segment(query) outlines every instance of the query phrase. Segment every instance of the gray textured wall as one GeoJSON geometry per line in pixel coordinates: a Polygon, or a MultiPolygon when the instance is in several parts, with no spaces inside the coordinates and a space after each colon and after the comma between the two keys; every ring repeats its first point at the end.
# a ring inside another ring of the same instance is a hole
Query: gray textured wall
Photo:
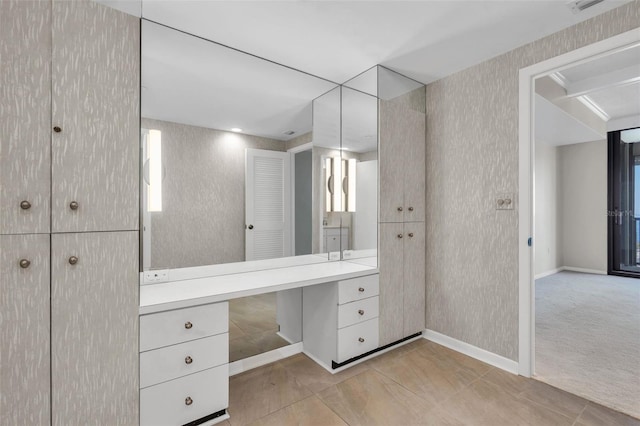
{"type": "Polygon", "coordinates": [[[440,80],[427,86],[427,147],[426,162],[427,184],[427,244],[426,265],[427,305],[426,314],[427,328],[514,360],[518,357],[518,217],[517,202],[518,180],[518,79],[519,69],[640,26],[640,1],[636,1],[440,80]],[[516,193],[516,209],[512,211],[495,211],[492,200],[498,190],[516,193]]]}
{"type": "Polygon", "coordinates": [[[245,255],[245,148],[251,148],[284,151],[286,145],[283,141],[143,118],[142,128],[160,130],[162,134],[162,154],[166,175],[162,185],[163,211],[151,213],[151,268],[176,268],[244,261],[245,255]]]}

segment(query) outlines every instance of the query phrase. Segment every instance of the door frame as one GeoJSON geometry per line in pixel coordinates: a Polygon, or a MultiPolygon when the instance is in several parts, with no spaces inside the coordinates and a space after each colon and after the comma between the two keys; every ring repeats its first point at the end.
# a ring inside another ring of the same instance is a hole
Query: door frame
{"type": "Polygon", "coordinates": [[[535,306],[534,251],[528,240],[534,236],[535,211],[534,198],[534,161],[535,157],[534,130],[534,80],[556,71],[614,53],[640,44],[640,30],[634,29],[521,69],[519,73],[519,231],[518,243],[519,263],[519,340],[518,373],[529,378],[535,373],[535,306]]]}
{"type": "Polygon", "coordinates": [[[295,218],[295,155],[298,153],[310,150],[312,150],[313,146],[313,142],[311,141],[294,147],[287,150],[290,155],[290,189],[291,193],[290,197],[291,203],[291,234],[291,247],[292,253],[295,257],[296,250],[295,243],[295,225],[296,227],[295,218]]]}

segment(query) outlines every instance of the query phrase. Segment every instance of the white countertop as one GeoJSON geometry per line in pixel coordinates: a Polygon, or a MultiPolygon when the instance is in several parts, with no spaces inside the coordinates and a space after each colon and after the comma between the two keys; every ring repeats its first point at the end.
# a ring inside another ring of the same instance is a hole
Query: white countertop
{"type": "Polygon", "coordinates": [[[307,286],[378,273],[377,267],[348,261],[338,261],[311,264],[232,274],[197,278],[140,286],[140,315],[164,311],[217,302],[242,297],[307,286]]]}

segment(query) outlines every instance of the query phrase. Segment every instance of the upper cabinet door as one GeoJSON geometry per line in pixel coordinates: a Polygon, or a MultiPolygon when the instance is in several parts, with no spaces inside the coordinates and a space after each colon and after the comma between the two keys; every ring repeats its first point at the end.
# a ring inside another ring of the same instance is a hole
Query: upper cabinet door
{"type": "Polygon", "coordinates": [[[405,162],[403,167],[404,175],[404,201],[405,205],[404,214],[404,220],[407,222],[425,222],[425,153],[426,155],[425,124],[426,118],[425,114],[420,112],[409,109],[404,109],[403,116],[405,119],[403,131],[403,137],[404,145],[403,149],[405,162]]]}
{"type": "Polygon", "coordinates": [[[0,1],[0,93],[0,189],[0,234],[49,233],[50,193],[50,131],[51,33],[50,29],[51,7],[50,2],[27,2],[19,0],[0,1]]]}
{"type": "Polygon", "coordinates": [[[139,132],[139,116],[140,32],[137,18],[92,2],[74,2],[53,0],[52,110],[52,232],[66,232],[128,230],[138,230],[139,132]]]}
{"type": "Polygon", "coordinates": [[[380,222],[402,222],[404,218],[404,173],[405,162],[403,147],[405,143],[403,125],[403,109],[392,102],[379,100],[379,161],[380,183],[380,222]]]}

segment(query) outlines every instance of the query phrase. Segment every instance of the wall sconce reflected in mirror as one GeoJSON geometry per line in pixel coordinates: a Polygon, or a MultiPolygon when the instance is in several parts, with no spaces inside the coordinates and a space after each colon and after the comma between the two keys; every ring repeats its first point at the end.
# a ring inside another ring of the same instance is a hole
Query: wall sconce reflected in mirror
{"type": "Polygon", "coordinates": [[[326,177],[326,201],[325,203],[327,212],[355,212],[356,200],[356,159],[344,160],[338,157],[326,157],[324,166],[326,177]]]}
{"type": "Polygon", "coordinates": [[[164,177],[164,172],[162,164],[162,139],[160,130],[149,130],[145,133],[146,139],[146,160],[143,169],[143,178],[148,186],[146,199],[147,211],[152,212],[162,212],[162,181],[164,177]]]}

